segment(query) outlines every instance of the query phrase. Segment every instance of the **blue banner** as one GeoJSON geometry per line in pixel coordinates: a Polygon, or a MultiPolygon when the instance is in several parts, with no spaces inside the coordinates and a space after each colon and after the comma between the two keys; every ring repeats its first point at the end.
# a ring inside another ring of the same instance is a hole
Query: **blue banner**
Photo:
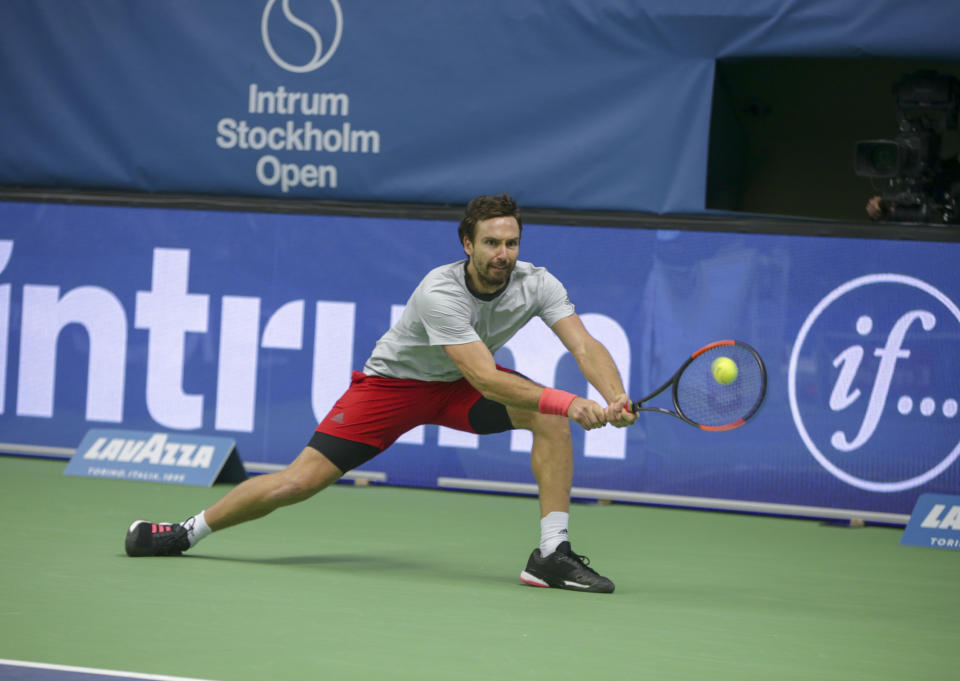
{"type": "MultiPolygon", "coordinates": [[[[956,275],[960,244],[539,225],[524,228],[521,258],[547,267],[564,282],[587,328],[609,348],[636,399],[668,379],[690,353],[713,340],[735,338],[757,347],[769,370],[768,398],[758,414],[744,427],[728,433],[709,434],[662,415],[644,415],[632,429],[574,430],[577,487],[908,514],[920,493],[960,493],[960,280],[956,275]]],[[[427,270],[462,257],[454,223],[416,220],[6,203],[0,209],[0,442],[75,448],[91,426],[233,437],[245,463],[286,464],[298,453],[427,270]]],[[[434,486],[440,477],[531,483],[528,432],[483,437],[427,426],[410,432],[364,469],[384,473],[391,484],[434,486]]],[[[543,323],[534,320],[497,354],[498,361],[548,385],[591,396],[572,358],[543,323]]]]}
{"type": "Polygon", "coordinates": [[[364,0],[176,0],[5,0],[0,28],[0,138],[0,185],[85,188],[411,203],[463,203],[475,194],[513,190],[523,205],[565,209],[703,213],[715,65],[718,58],[771,56],[960,58],[960,6],[954,1],[755,0],[748,2],[629,0],[536,0],[387,3],[364,0]]]}

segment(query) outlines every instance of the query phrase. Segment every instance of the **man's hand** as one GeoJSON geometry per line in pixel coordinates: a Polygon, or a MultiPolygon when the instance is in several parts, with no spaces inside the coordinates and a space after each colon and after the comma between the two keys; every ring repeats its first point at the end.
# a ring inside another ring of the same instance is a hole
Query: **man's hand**
{"type": "Polygon", "coordinates": [[[605,411],[605,417],[607,422],[616,427],[620,428],[632,425],[637,420],[637,415],[630,410],[631,399],[625,394],[618,397],[608,405],[605,411]]]}
{"type": "Polygon", "coordinates": [[[606,415],[606,410],[598,403],[588,399],[576,397],[573,401],[568,409],[567,414],[568,418],[574,421],[586,430],[589,430],[605,426],[607,422],[606,415]]]}
{"type": "Polygon", "coordinates": [[[884,217],[886,210],[885,206],[880,196],[873,196],[868,202],[866,206],[866,211],[869,217],[873,220],[879,220],[884,217]]]}

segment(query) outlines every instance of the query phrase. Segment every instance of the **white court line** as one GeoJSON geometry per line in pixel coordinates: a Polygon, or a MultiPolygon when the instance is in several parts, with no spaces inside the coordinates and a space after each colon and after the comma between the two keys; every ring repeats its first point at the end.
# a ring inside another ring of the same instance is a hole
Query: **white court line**
{"type": "Polygon", "coordinates": [[[122,677],[152,681],[212,681],[201,679],[164,675],[149,674],[73,666],[5,659],[0,658],[0,665],[5,665],[57,671],[91,674],[95,674],[103,676],[122,677]]]}

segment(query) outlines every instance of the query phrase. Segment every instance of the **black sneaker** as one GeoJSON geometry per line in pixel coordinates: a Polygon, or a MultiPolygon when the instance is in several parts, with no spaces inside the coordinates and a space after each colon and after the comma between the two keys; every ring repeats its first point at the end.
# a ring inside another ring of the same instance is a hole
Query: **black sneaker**
{"type": "Polygon", "coordinates": [[[127,531],[125,542],[125,548],[127,555],[132,557],[153,556],[166,556],[179,555],[190,547],[187,530],[182,524],[160,523],[140,520],[134,522],[127,531]]]}
{"type": "Polygon", "coordinates": [[[560,588],[587,592],[610,593],[614,592],[614,585],[612,581],[600,575],[589,567],[589,559],[573,552],[569,541],[564,541],[547,558],[542,558],[539,548],[533,551],[523,572],[520,577],[522,581],[532,586],[560,588]]]}

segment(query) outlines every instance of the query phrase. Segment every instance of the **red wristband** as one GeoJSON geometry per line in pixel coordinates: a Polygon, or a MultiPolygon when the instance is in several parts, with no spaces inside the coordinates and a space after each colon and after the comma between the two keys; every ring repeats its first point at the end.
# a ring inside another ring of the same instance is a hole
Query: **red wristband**
{"type": "Polygon", "coordinates": [[[538,412],[545,414],[567,416],[567,412],[572,402],[576,399],[577,395],[566,391],[552,388],[545,388],[542,393],[538,403],[538,412]]]}

